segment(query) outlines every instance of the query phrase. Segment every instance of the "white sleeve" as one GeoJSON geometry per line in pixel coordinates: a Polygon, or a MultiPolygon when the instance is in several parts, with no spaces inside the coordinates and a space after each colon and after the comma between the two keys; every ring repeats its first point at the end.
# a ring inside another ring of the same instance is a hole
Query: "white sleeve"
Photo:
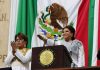
{"type": "Polygon", "coordinates": [[[78,63],[78,67],[82,67],[85,66],[85,62],[84,51],[83,44],[81,47],[80,45],[79,52],[78,63]]]}
{"type": "Polygon", "coordinates": [[[17,48],[15,55],[18,59],[19,59],[24,63],[26,63],[30,61],[31,59],[32,54],[32,50],[28,50],[26,54],[27,55],[23,55],[17,48]]]}
{"type": "Polygon", "coordinates": [[[11,65],[12,60],[15,56],[11,53],[13,52],[9,52],[5,60],[4,61],[5,64],[9,66],[11,65]]]}

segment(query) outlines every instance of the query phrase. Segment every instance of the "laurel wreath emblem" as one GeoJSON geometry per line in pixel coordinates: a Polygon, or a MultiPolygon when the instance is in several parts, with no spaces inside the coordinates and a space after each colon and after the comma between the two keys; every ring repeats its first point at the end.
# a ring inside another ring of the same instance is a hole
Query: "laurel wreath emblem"
{"type": "Polygon", "coordinates": [[[39,57],[40,63],[44,66],[48,66],[52,64],[54,60],[54,55],[52,51],[48,49],[47,49],[43,51],[42,51],[40,55],[40,59],[39,57]]]}

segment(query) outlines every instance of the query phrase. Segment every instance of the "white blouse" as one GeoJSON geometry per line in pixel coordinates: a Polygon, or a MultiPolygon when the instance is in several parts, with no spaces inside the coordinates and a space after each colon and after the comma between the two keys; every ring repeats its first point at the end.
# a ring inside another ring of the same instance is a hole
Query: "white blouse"
{"type": "Polygon", "coordinates": [[[24,56],[17,48],[16,54],[15,52],[15,56],[11,53],[13,52],[9,52],[7,56],[7,57],[4,62],[5,62],[5,64],[12,67],[12,70],[29,70],[29,64],[31,60],[31,55],[32,57],[31,53],[32,55],[32,50],[28,50],[26,54],[24,56]]]}
{"type": "Polygon", "coordinates": [[[72,63],[73,61],[72,66],[73,67],[81,67],[85,66],[85,62],[84,51],[83,45],[80,41],[75,39],[75,40],[67,42],[65,40],[55,41],[54,43],[54,40],[48,39],[47,41],[47,45],[51,45],[49,46],[56,45],[64,45],[67,49],[69,52],[72,59],[72,63]]]}

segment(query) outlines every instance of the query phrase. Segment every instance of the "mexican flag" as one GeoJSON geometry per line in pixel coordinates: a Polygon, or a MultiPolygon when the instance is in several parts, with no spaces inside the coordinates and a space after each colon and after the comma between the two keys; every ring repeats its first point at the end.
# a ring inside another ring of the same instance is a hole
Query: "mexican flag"
{"type": "Polygon", "coordinates": [[[44,32],[45,35],[45,31],[43,30],[46,30],[53,35],[54,34],[61,34],[58,32],[54,33],[52,27],[46,24],[45,26],[39,19],[44,12],[45,17],[48,19],[50,16],[46,10],[51,4],[56,3],[60,5],[65,9],[68,14],[68,25],[73,25],[73,26],[76,30],[76,38],[83,42],[83,46],[84,44],[85,58],[85,66],[97,66],[99,65],[99,61],[97,61],[97,52],[99,48],[100,44],[99,43],[100,39],[99,34],[100,29],[99,25],[100,21],[98,20],[100,19],[99,10],[100,4],[99,0],[11,0],[11,9],[10,18],[9,35],[9,39],[8,47],[9,47],[8,51],[12,49],[9,46],[10,46],[10,42],[14,40],[15,33],[22,32],[27,35],[29,39],[28,38],[29,43],[28,44],[28,48],[42,46],[43,42],[42,42],[37,38],[37,34],[43,32],[44,32]],[[49,27],[44,27],[47,25],[49,27]],[[36,16],[37,14],[37,18],[36,16]],[[41,24],[41,28],[40,26],[41,24]]]}

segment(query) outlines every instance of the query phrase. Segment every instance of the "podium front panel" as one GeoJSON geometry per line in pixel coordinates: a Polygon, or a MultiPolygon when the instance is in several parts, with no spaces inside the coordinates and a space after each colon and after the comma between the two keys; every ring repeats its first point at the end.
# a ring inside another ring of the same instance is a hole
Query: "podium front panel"
{"type": "Polygon", "coordinates": [[[34,69],[41,69],[56,68],[63,68],[61,67],[66,68],[64,67],[70,68],[71,67],[71,63],[72,61],[70,56],[66,48],[62,45],[57,45],[59,46],[52,46],[40,47],[32,48],[32,64],[31,68],[34,69]]]}

